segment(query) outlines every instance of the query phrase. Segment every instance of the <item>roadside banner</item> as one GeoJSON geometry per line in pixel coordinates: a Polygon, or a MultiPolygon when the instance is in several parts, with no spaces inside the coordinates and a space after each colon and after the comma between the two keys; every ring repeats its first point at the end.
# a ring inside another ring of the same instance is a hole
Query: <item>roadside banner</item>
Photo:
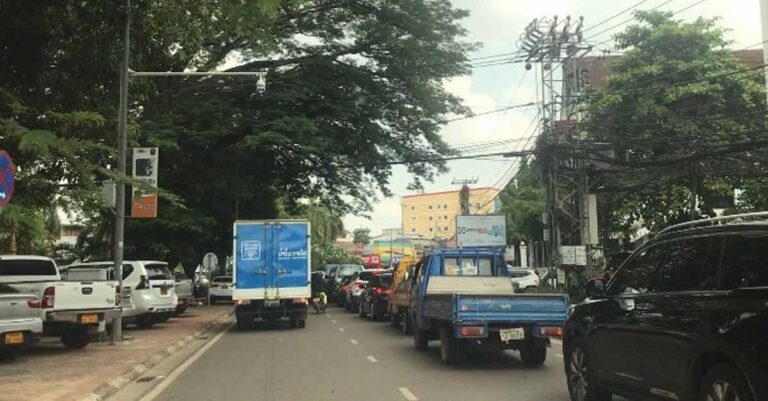
{"type": "Polygon", "coordinates": [[[456,234],[457,243],[458,247],[506,247],[506,236],[505,215],[461,215],[456,218],[457,229],[456,234]]]}

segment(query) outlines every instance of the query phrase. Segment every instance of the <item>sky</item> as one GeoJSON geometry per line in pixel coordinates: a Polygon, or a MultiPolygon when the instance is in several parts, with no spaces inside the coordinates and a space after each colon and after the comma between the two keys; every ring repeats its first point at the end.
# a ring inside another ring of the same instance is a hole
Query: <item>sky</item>
{"type": "MultiPolygon", "coordinates": [[[[675,18],[690,21],[700,17],[719,17],[721,26],[729,30],[725,37],[733,41],[732,49],[759,48],[762,41],[759,0],[538,0],[453,0],[454,7],[471,11],[469,16],[461,22],[468,32],[466,41],[479,43],[483,46],[468,57],[472,59],[517,51],[518,37],[533,18],[557,15],[561,18],[568,15],[575,19],[584,15],[584,27],[588,28],[640,3],[637,9],[646,10],[655,8],[678,13],[675,18]]],[[[504,107],[536,102],[537,89],[533,70],[526,72],[523,63],[510,63],[496,66],[473,69],[471,75],[456,77],[445,82],[443,87],[464,100],[465,104],[476,114],[504,107]]],[[[537,112],[536,107],[526,107],[469,119],[447,124],[442,131],[443,140],[454,147],[499,141],[508,141],[493,147],[475,148],[479,154],[519,150],[531,145],[530,139],[539,132],[535,123],[537,112]]],[[[477,179],[477,187],[493,186],[503,188],[516,171],[517,161],[496,156],[481,160],[460,160],[447,162],[448,172],[425,184],[425,192],[431,192],[458,189],[458,185],[452,185],[453,179],[477,179]]],[[[370,215],[370,219],[352,215],[345,216],[344,224],[349,231],[361,227],[369,227],[374,235],[384,228],[401,227],[400,196],[414,194],[406,188],[413,178],[403,167],[394,167],[389,188],[395,195],[387,198],[380,196],[370,215]]],[[[594,44],[607,40],[630,22],[631,12],[626,12],[585,32],[585,40],[594,44]],[[601,32],[616,25],[620,26],[601,32]]]]}

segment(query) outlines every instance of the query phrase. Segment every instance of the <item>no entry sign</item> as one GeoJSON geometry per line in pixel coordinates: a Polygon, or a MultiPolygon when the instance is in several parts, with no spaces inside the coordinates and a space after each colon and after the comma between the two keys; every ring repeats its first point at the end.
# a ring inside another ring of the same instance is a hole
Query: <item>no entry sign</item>
{"type": "Polygon", "coordinates": [[[12,197],[14,189],[14,167],[11,159],[7,152],[0,150],[0,207],[5,206],[9,203],[12,197]]]}

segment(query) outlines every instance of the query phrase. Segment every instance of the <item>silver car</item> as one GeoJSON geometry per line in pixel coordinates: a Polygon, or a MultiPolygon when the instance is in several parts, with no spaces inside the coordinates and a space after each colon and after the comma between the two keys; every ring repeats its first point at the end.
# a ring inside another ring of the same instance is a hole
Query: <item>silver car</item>
{"type": "Polygon", "coordinates": [[[40,317],[40,301],[34,295],[22,293],[8,284],[0,283],[0,357],[14,356],[18,351],[37,342],[42,334],[43,330],[43,323],[40,317]]]}

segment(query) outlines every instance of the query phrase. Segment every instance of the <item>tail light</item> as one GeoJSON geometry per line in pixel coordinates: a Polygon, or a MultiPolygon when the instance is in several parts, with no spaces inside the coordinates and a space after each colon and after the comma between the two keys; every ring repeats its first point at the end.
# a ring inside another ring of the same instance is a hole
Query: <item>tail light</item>
{"type": "Polygon", "coordinates": [[[460,328],[460,333],[461,337],[481,337],[485,336],[485,327],[481,326],[464,326],[460,328]]]}
{"type": "Polygon", "coordinates": [[[362,286],[363,285],[359,282],[355,282],[354,285],[354,286],[356,289],[360,289],[362,286]]]}
{"type": "Polygon", "coordinates": [[[302,304],[306,303],[306,299],[304,298],[294,298],[293,300],[292,298],[292,303],[297,304],[302,304]]]}
{"type": "Polygon", "coordinates": [[[376,296],[380,296],[384,293],[383,292],[381,287],[376,287],[374,290],[374,295],[376,296]]]}
{"type": "Polygon", "coordinates": [[[118,306],[121,304],[122,295],[121,292],[120,288],[117,284],[115,287],[115,305],[118,306]]]}
{"type": "Polygon", "coordinates": [[[250,304],[250,300],[246,300],[240,299],[241,300],[236,300],[235,303],[237,305],[246,305],[250,304]]]}
{"type": "Polygon", "coordinates": [[[563,333],[563,328],[561,327],[540,327],[540,332],[542,336],[551,337],[562,337],[563,333]]]}
{"type": "Polygon", "coordinates": [[[54,307],[55,299],[55,287],[51,286],[52,287],[47,287],[44,291],[41,303],[41,308],[52,308],[54,307]]]}
{"type": "Polygon", "coordinates": [[[38,298],[27,299],[27,305],[31,308],[41,308],[41,302],[38,298]]]}
{"type": "Polygon", "coordinates": [[[148,279],[146,275],[141,275],[140,278],[140,282],[136,287],[135,289],[137,290],[148,289],[148,279]]]}

